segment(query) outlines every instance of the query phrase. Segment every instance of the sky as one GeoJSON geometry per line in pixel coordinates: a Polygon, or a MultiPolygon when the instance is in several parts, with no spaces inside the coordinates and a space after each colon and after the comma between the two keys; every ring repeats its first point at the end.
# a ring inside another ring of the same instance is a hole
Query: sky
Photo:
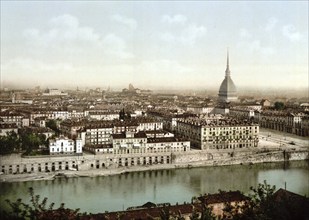
{"type": "Polygon", "coordinates": [[[124,88],[130,83],[141,89],[210,89],[219,88],[225,74],[227,50],[229,49],[231,77],[238,88],[308,88],[308,1],[154,1],[14,1],[1,1],[1,87],[32,87],[37,86],[53,88],[99,87],[124,88]]]}

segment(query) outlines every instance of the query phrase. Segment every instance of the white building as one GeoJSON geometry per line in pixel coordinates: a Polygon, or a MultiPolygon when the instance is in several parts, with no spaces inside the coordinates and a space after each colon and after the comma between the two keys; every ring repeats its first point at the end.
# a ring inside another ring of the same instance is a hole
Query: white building
{"type": "Polygon", "coordinates": [[[137,153],[146,153],[146,149],[147,137],[145,133],[146,132],[140,132],[136,133],[128,131],[127,132],[119,134],[112,134],[111,136],[113,149],[116,154],[137,153]]]}
{"type": "Polygon", "coordinates": [[[49,148],[50,152],[51,155],[62,154],[82,154],[82,141],[81,139],[77,139],[75,144],[73,140],[69,139],[66,137],[63,136],[61,137],[50,140],[49,148]]]}
{"type": "Polygon", "coordinates": [[[179,152],[190,151],[190,141],[181,139],[178,139],[174,137],[164,137],[162,138],[148,138],[146,148],[147,148],[147,152],[151,153],[162,152],[179,152]]]}
{"type": "Polygon", "coordinates": [[[92,119],[109,121],[110,120],[114,120],[119,119],[119,113],[117,112],[109,112],[93,111],[89,111],[88,117],[92,119]]]}
{"type": "Polygon", "coordinates": [[[69,93],[64,93],[60,90],[56,89],[48,89],[41,95],[46,96],[67,96],[68,94],[69,93]]]}

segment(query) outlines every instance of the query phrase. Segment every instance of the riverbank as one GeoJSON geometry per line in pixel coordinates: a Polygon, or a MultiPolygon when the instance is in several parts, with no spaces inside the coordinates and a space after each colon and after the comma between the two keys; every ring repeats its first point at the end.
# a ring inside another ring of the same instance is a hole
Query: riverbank
{"type": "MultiPolygon", "coordinates": [[[[308,160],[309,158],[309,150],[288,151],[278,150],[272,151],[268,150],[269,151],[254,154],[252,153],[239,153],[232,157],[228,158],[224,157],[210,160],[205,160],[185,162],[177,162],[170,164],[158,164],[142,166],[133,166],[127,167],[111,168],[91,170],[82,170],[78,171],[70,170],[63,170],[54,172],[40,173],[12,174],[2,174],[0,177],[0,182],[21,182],[28,181],[51,180],[58,178],[86,177],[106,176],[126,174],[126,173],[143,171],[162,170],[188,168],[198,167],[213,166],[247,165],[250,165],[260,163],[281,162],[283,161],[308,160]],[[284,157],[284,154],[289,155],[284,157]]],[[[182,158],[178,161],[183,161],[182,158]]],[[[176,162],[178,158],[175,158],[176,162]]]]}
{"type": "Polygon", "coordinates": [[[56,178],[87,177],[104,176],[117,175],[132,172],[155,170],[161,170],[210,166],[224,166],[241,164],[246,165],[261,163],[301,160],[309,160],[309,137],[301,137],[286,133],[282,133],[266,129],[260,129],[259,146],[255,148],[215,150],[193,150],[183,153],[178,152],[161,154],[161,155],[155,153],[144,155],[94,155],[84,154],[84,156],[32,158],[23,158],[19,155],[11,155],[7,157],[1,157],[0,164],[8,169],[12,169],[12,173],[2,173],[0,176],[0,182],[17,182],[47,180],[52,180],[56,178]],[[161,162],[148,165],[150,159],[154,161],[161,156],[161,162]],[[137,163],[137,158],[147,160],[143,165],[137,163]],[[74,168],[78,166],[78,170],[74,168]]]}

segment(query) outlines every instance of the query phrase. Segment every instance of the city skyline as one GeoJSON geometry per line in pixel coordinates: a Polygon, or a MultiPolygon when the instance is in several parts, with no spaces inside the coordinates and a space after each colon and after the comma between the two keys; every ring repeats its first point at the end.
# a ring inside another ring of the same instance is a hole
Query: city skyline
{"type": "Polygon", "coordinates": [[[130,83],[139,88],[162,89],[218,89],[223,79],[226,62],[226,51],[229,47],[231,75],[237,87],[272,88],[308,88],[308,1],[292,2],[217,2],[213,1],[199,2],[91,2],[78,1],[70,2],[26,1],[1,1],[1,87],[31,86],[54,87],[74,87],[79,86],[124,88],[130,83]]]}

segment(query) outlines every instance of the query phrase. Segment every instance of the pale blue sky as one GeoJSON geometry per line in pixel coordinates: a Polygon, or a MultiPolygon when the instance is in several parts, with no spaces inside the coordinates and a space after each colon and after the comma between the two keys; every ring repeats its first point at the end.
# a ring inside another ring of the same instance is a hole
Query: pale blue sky
{"type": "Polygon", "coordinates": [[[231,1],[164,2],[160,1],[147,2],[141,1],[132,2],[78,1],[59,2],[45,1],[1,1],[1,82],[3,87],[15,85],[53,87],[61,86],[80,87],[90,86],[105,88],[109,86],[122,89],[132,82],[136,87],[153,89],[164,88],[207,89],[218,88],[224,77],[227,46],[230,52],[230,67],[233,80],[238,87],[279,88],[285,87],[300,88],[308,87],[308,1],[231,1]]]}

